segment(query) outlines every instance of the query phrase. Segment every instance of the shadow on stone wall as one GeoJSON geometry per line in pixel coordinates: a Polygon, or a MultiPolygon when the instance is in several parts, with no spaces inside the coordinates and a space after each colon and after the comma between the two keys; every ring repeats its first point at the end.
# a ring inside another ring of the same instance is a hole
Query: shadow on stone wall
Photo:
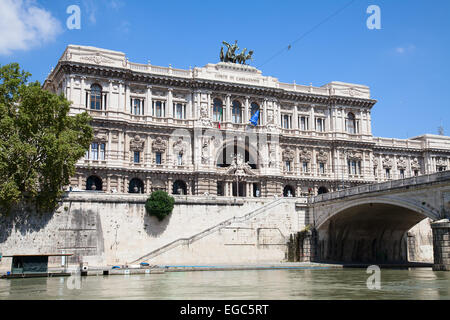
{"type": "Polygon", "coordinates": [[[144,216],[144,229],[149,236],[156,237],[161,235],[166,229],[169,223],[172,216],[172,214],[171,214],[164,218],[164,220],[160,221],[155,217],[145,213],[144,216]]]}
{"type": "Polygon", "coordinates": [[[7,215],[0,215],[0,243],[4,242],[8,239],[12,232],[13,228],[21,234],[22,236],[30,232],[36,232],[46,227],[48,223],[52,218],[56,210],[52,212],[40,213],[36,213],[36,210],[30,206],[23,207],[13,210],[7,215]]]}

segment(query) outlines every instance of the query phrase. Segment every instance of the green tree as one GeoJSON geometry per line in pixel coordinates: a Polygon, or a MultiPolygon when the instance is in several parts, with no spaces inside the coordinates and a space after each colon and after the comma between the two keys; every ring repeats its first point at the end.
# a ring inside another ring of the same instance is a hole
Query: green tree
{"type": "Polygon", "coordinates": [[[160,222],[173,211],[175,201],[173,197],[166,192],[161,190],[158,190],[153,192],[147,200],[145,206],[147,213],[157,217],[160,222]]]}
{"type": "Polygon", "coordinates": [[[7,213],[15,205],[23,201],[33,201],[39,210],[53,210],[57,205],[59,199],[63,193],[63,187],[69,185],[69,178],[75,174],[75,164],[85,153],[93,137],[93,131],[90,125],[91,118],[86,112],[69,117],[70,102],[63,97],[42,89],[40,82],[27,82],[31,74],[20,69],[19,64],[13,63],[0,67],[0,205],[7,213]]]}

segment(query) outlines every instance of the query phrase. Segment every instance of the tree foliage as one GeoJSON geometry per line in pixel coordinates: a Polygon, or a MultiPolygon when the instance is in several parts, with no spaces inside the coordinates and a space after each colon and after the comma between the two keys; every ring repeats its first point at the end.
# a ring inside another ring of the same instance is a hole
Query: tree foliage
{"type": "Polygon", "coordinates": [[[63,193],[63,187],[69,184],[69,178],[75,174],[75,163],[85,154],[93,137],[93,131],[90,125],[91,117],[86,113],[78,114],[74,116],[69,116],[70,102],[63,97],[42,89],[40,82],[28,82],[30,74],[21,70],[18,64],[14,63],[0,67],[0,206],[8,212],[13,206],[24,200],[34,202],[39,210],[52,210],[57,206],[58,200],[63,193]]]}
{"type": "Polygon", "coordinates": [[[173,211],[175,201],[173,197],[166,192],[161,190],[158,190],[153,192],[147,200],[145,206],[147,213],[157,217],[160,222],[173,211]]]}

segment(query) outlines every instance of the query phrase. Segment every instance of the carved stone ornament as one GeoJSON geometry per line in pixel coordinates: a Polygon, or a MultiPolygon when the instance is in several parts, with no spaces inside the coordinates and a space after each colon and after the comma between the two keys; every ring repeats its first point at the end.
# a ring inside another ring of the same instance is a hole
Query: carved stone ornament
{"type": "Polygon", "coordinates": [[[275,167],[276,165],[276,149],[274,145],[270,144],[268,146],[269,158],[268,162],[269,168],[275,167]]]}
{"type": "Polygon", "coordinates": [[[187,143],[183,141],[183,137],[179,137],[178,139],[173,145],[175,155],[179,155],[180,154],[182,155],[186,153],[187,147],[187,143]]]}
{"type": "Polygon", "coordinates": [[[202,141],[202,149],[201,158],[202,164],[208,164],[210,158],[209,153],[209,138],[203,138],[202,141]]]}
{"type": "Polygon", "coordinates": [[[79,59],[84,60],[95,63],[96,64],[100,64],[105,63],[109,64],[113,63],[113,61],[104,57],[99,53],[97,53],[94,55],[84,56],[79,59]]]}
{"type": "Polygon", "coordinates": [[[310,162],[312,157],[312,152],[308,150],[305,148],[300,151],[300,160],[303,162],[310,162]]]}
{"type": "Polygon", "coordinates": [[[295,153],[294,150],[293,150],[288,147],[288,148],[285,149],[283,153],[283,161],[293,161],[295,157],[295,153]]]}
{"type": "Polygon", "coordinates": [[[317,160],[317,162],[322,163],[326,163],[328,160],[328,155],[326,151],[322,150],[320,150],[317,154],[316,156],[317,160]]]}
{"type": "Polygon", "coordinates": [[[144,139],[141,139],[139,135],[136,135],[130,142],[130,150],[133,151],[143,151],[144,147],[145,141],[144,139]]]}
{"type": "Polygon", "coordinates": [[[411,168],[414,170],[419,170],[420,168],[420,164],[417,158],[414,158],[411,163],[411,168]]]}
{"type": "Polygon", "coordinates": [[[374,167],[378,167],[379,163],[378,164],[378,160],[379,159],[375,158],[373,160],[373,165],[374,167]]]}
{"type": "Polygon", "coordinates": [[[166,150],[167,146],[167,142],[160,137],[158,137],[153,141],[152,146],[152,148],[153,152],[157,152],[164,153],[166,150]]]}
{"type": "Polygon", "coordinates": [[[406,169],[407,165],[407,164],[406,160],[402,157],[400,157],[397,161],[397,168],[402,169],[406,169]]]}
{"type": "Polygon", "coordinates": [[[94,140],[98,142],[107,142],[108,140],[108,136],[106,132],[99,131],[95,131],[94,134],[94,140]]]}
{"type": "Polygon", "coordinates": [[[440,167],[444,167],[446,166],[446,162],[444,158],[440,157],[437,157],[436,160],[436,165],[440,167]]]}
{"type": "Polygon", "coordinates": [[[254,175],[254,173],[251,168],[249,164],[244,162],[243,158],[241,154],[236,154],[238,155],[235,155],[233,160],[230,166],[227,170],[227,174],[244,175],[254,175]]]}
{"type": "Polygon", "coordinates": [[[362,160],[362,152],[358,150],[349,150],[347,156],[348,159],[350,160],[354,160],[358,161],[362,160]]]}
{"type": "Polygon", "coordinates": [[[209,116],[208,111],[207,105],[202,105],[200,111],[200,122],[202,126],[208,126],[206,127],[212,126],[212,122],[209,116]]]}
{"type": "Polygon", "coordinates": [[[386,168],[392,168],[393,164],[391,158],[390,160],[389,156],[386,156],[383,160],[383,167],[386,168]]]}

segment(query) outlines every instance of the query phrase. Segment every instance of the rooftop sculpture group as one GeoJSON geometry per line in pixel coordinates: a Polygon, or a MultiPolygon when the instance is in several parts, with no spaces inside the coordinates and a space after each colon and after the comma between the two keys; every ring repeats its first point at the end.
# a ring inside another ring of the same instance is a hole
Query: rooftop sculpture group
{"type": "Polygon", "coordinates": [[[244,48],[239,54],[236,54],[236,52],[239,48],[237,44],[237,39],[233,45],[231,45],[225,41],[221,42],[227,47],[227,51],[224,55],[224,50],[221,46],[220,59],[223,62],[229,62],[241,64],[246,64],[247,60],[252,60],[253,51],[251,49],[248,54],[246,53],[247,49],[248,48],[244,48]]]}

